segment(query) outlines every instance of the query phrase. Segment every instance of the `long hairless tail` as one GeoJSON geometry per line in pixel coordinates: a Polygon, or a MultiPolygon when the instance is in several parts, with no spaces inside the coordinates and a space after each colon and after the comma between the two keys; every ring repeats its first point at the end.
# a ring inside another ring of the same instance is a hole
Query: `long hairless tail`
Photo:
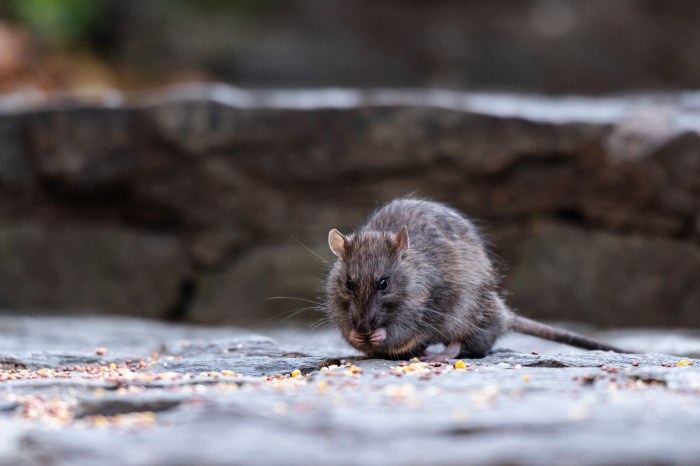
{"type": "Polygon", "coordinates": [[[510,321],[512,331],[529,335],[585,349],[594,350],[611,351],[619,353],[628,353],[628,352],[614,346],[605,344],[575,333],[560,329],[523,317],[515,315],[510,321]]]}

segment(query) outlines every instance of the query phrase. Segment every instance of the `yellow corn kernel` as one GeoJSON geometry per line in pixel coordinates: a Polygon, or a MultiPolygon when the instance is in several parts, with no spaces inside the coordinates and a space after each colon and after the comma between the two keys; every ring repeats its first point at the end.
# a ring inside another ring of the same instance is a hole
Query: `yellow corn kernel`
{"type": "Polygon", "coordinates": [[[109,422],[108,418],[102,415],[96,415],[89,418],[88,418],[90,423],[94,426],[101,429],[109,426],[109,422]]]}
{"type": "Polygon", "coordinates": [[[329,382],[325,380],[321,380],[317,382],[317,387],[320,392],[325,393],[327,390],[329,386],[329,382]]]}
{"type": "Polygon", "coordinates": [[[459,360],[455,362],[454,367],[456,369],[466,369],[467,365],[461,360],[459,360]]]}

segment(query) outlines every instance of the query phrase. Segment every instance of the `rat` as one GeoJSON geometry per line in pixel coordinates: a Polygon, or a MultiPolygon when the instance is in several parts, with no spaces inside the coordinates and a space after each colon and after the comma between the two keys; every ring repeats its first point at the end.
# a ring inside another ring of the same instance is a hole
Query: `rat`
{"type": "Polygon", "coordinates": [[[439,361],[459,357],[483,357],[489,352],[497,339],[509,331],[526,334],[587,349],[624,352],[618,348],[517,315],[505,302],[499,290],[499,278],[481,235],[471,220],[453,208],[434,201],[417,199],[397,199],[386,204],[371,215],[366,224],[352,234],[344,235],[336,229],[330,230],[328,239],[330,248],[337,258],[325,279],[325,310],[348,343],[370,357],[389,359],[408,359],[414,357],[429,361],[439,361]],[[445,347],[441,353],[428,352],[428,346],[442,343],[445,347]]]}

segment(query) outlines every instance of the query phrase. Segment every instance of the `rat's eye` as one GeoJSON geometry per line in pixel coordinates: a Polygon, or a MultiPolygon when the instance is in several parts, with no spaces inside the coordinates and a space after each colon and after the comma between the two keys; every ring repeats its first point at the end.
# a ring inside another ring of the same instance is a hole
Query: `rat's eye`
{"type": "Polygon", "coordinates": [[[384,290],[387,288],[388,282],[388,277],[382,277],[377,283],[377,289],[380,290],[384,290]]]}
{"type": "Polygon", "coordinates": [[[348,279],[346,283],[346,286],[348,290],[353,291],[355,287],[355,285],[353,281],[349,279],[348,279]]]}

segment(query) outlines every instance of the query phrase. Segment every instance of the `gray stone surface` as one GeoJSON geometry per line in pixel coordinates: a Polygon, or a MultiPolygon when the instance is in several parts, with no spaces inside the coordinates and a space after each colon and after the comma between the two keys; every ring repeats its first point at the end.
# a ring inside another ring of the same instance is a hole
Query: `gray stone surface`
{"type": "Polygon", "coordinates": [[[165,309],[175,304],[183,280],[189,273],[187,257],[177,239],[169,235],[141,232],[129,228],[100,225],[54,225],[51,220],[16,223],[0,220],[0,255],[3,259],[0,268],[0,308],[16,307],[47,312],[60,310],[78,313],[93,313],[98,309],[111,309],[114,313],[133,314],[136,309],[141,317],[160,317],[165,309]]]}
{"type": "Polygon", "coordinates": [[[527,311],[527,306],[536,303],[538,313],[549,319],[576,320],[578,316],[585,315],[593,322],[602,322],[614,326],[624,326],[630,323],[666,326],[694,321],[700,308],[700,291],[696,277],[700,276],[700,249],[690,244],[684,244],[661,238],[636,235],[619,235],[581,230],[569,225],[551,224],[535,224],[530,238],[524,243],[520,260],[512,269],[507,287],[513,294],[512,301],[527,311]],[[635,305],[642,302],[650,308],[665,310],[652,315],[637,315],[635,305]]]}
{"type": "MultiPolygon", "coordinates": [[[[28,371],[21,380],[0,380],[0,465],[140,465],[317,464],[340,465],[439,464],[588,465],[611,464],[693,464],[700,455],[700,444],[694,440],[700,432],[700,360],[657,353],[635,354],[572,351],[512,335],[499,345],[519,350],[500,350],[480,360],[464,360],[468,367],[458,371],[450,363],[437,367],[398,361],[362,360],[326,332],[274,329],[263,331],[289,343],[279,344],[270,338],[236,328],[206,328],[127,319],[2,318],[0,329],[7,338],[0,342],[0,359],[12,358],[28,367],[38,369],[38,354],[54,353],[43,360],[60,375],[60,366],[69,362],[70,378],[28,371]],[[126,354],[145,365],[128,372],[121,359],[126,354]],[[95,361],[95,345],[108,344],[101,364],[95,361]],[[339,353],[346,355],[352,366],[336,366],[339,353]],[[75,339],[57,329],[71,325],[75,339]],[[298,368],[304,375],[289,377],[298,368]],[[88,375],[85,366],[98,369],[88,375]]],[[[614,344],[625,338],[647,346],[645,332],[605,333],[614,344]]],[[[697,343],[699,336],[685,336],[697,343]]]]}
{"type": "Polygon", "coordinates": [[[22,136],[22,121],[11,117],[0,117],[0,138],[3,142],[3,149],[0,153],[0,184],[14,189],[21,188],[26,189],[33,184],[31,164],[26,155],[25,141],[22,136]]]}

